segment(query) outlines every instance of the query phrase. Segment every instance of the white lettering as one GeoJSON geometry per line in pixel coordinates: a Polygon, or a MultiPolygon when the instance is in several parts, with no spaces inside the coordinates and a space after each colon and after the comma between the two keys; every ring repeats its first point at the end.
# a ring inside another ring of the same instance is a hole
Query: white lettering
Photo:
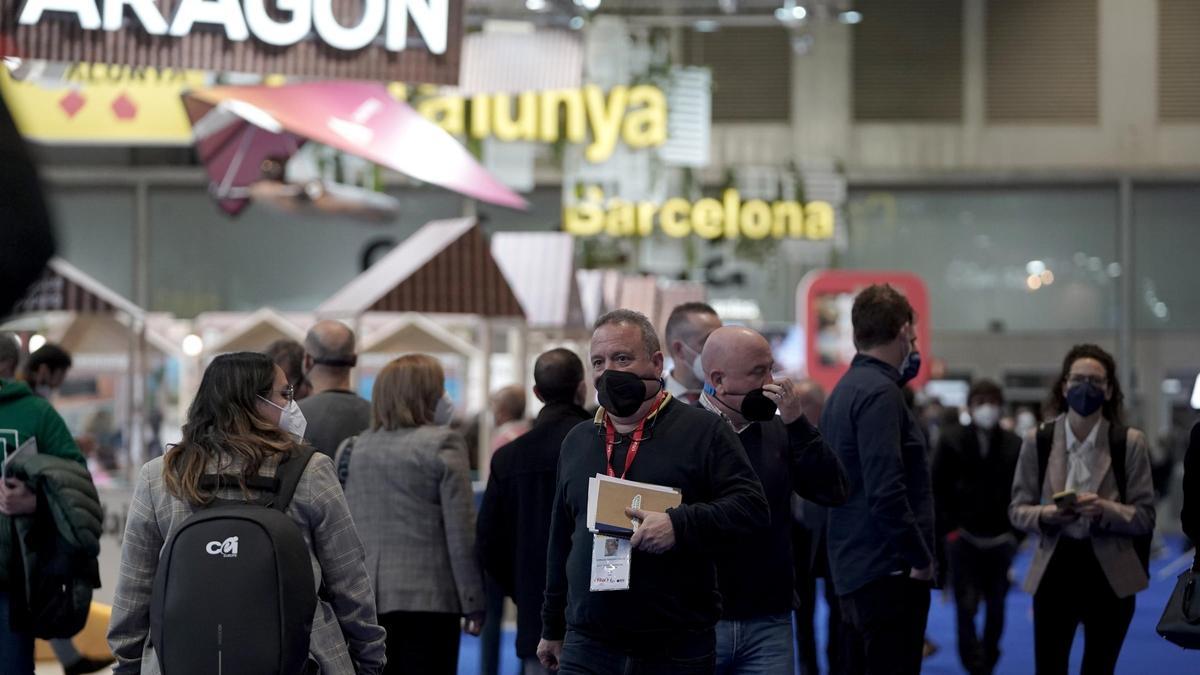
{"type": "Polygon", "coordinates": [[[237,557],[238,551],[238,536],[230,537],[223,541],[213,541],[208,543],[205,549],[208,554],[213,555],[221,555],[224,557],[237,557]]]}
{"type": "Polygon", "coordinates": [[[411,14],[418,31],[432,53],[441,54],[445,53],[447,46],[449,0],[389,0],[386,42],[386,48],[391,51],[402,51],[407,47],[408,25],[408,15],[411,14]]]}
{"type": "Polygon", "coordinates": [[[383,27],[388,0],[363,0],[363,14],[359,24],[353,27],[342,26],[333,15],[332,0],[315,0],[313,11],[313,23],[318,34],[332,47],[347,51],[355,51],[367,46],[380,32],[383,27]]]}
{"type": "Polygon", "coordinates": [[[17,22],[23,25],[34,25],[40,21],[44,12],[48,11],[70,13],[74,14],[78,17],[81,27],[85,30],[99,30],[102,26],[100,14],[95,0],[29,0],[25,5],[17,22]]]}
{"type": "Polygon", "coordinates": [[[311,32],[312,20],[312,0],[277,0],[276,4],[279,9],[291,12],[291,19],[284,23],[277,22],[266,13],[265,0],[246,0],[245,5],[246,17],[249,27],[256,37],[265,43],[277,46],[289,46],[297,43],[311,32]]]}
{"type": "Polygon", "coordinates": [[[165,35],[168,30],[168,25],[152,0],[105,0],[104,5],[104,17],[103,30],[113,32],[120,30],[124,24],[124,5],[129,5],[135,15],[147,32],[152,35],[165,35]]]}
{"type": "Polygon", "coordinates": [[[206,552],[211,555],[216,555],[220,553],[222,548],[223,543],[219,541],[214,541],[208,543],[206,547],[206,552]]]}
{"type": "Polygon", "coordinates": [[[182,0],[170,28],[170,34],[177,37],[189,34],[196,23],[222,25],[229,40],[236,41],[245,41],[250,37],[245,19],[242,14],[237,0],[182,0]]]}

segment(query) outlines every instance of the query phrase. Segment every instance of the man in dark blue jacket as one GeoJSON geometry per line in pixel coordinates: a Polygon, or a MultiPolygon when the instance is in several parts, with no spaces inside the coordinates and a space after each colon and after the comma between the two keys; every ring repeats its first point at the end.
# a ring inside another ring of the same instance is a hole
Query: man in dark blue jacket
{"type": "Polygon", "coordinates": [[[850,497],[845,505],[830,511],[828,541],[832,576],[846,619],[863,638],[866,673],[919,673],[934,570],[934,511],[925,438],[913,413],[906,407],[900,387],[915,376],[920,364],[916,350],[915,315],[907,299],[889,285],[873,285],[858,294],[851,312],[857,356],[830,396],[820,423],[821,431],[842,462],[850,482],[850,497]]]}
{"type": "Polygon", "coordinates": [[[583,363],[577,355],[566,349],[554,349],[539,356],[534,367],[535,394],[545,404],[529,432],[499,448],[492,458],[490,475],[477,521],[477,544],[487,572],[517,604],[516,654],[523,662],[523,674],[528,675],[544,672],[535,654],[542,630],[541,613],[546,576],[546,556],[560,450],[563,440],[572,429],[590,416],[581,406],[586,394],[583,363]]]}

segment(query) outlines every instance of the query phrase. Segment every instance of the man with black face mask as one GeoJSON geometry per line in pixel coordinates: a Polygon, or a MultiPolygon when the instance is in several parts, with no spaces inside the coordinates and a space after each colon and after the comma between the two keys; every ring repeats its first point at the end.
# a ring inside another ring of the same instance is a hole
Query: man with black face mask
{"type": "Polygon", "coordinates": [[[595,418],[574,428],[562,443],[550,532],[542,639],[537,651],[543,666],[562,673],[616,674],[712,674],[715,664],[715,627],[720,611],[714,558],[740,533],[766,527],[770,515],[758,480],[734,431],[718,417],[675,400],[663,387],[663,354],[653,326],[641,313],[618,309],[597,320],[590,348],[590,363],[601,407],[595,418]],[[639,522],[631,541],[627,590],[592,590],[594,555],[604,552],[587,527],[588,482],[598,474],[679,489],[683,504],[660,514],[627,508],[626,514],[639,522]]]}
{"type": "Polygon", "coordinates": [[[735,545],[718,558],[718,575],[723,613],[717,628],[717,672],[722,674],[757,675],[791,672],[794,660],[791,615],[793,607],[794,568],[792,544],[791,493],[826,506],[837,506],[845,502],[849,483],[838,459],[806,417],[795,385],[787,379],[773,379],[774,358],[768,341],[756,331],[741,327],[722,327],[713,332],[704,345],[702,360],[707,382],[698,405],[720,416],[738,435],[763,486],[771,514],[769,529],[738,534],[735,545]]]}

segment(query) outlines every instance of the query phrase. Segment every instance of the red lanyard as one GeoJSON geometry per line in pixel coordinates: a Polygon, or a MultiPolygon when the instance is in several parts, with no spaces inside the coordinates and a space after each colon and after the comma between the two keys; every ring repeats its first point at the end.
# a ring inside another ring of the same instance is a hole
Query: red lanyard
{"type": "Polygon", "coordinates": [[[606,469],[608,477],[624,478],[632,464],[640,448],[640,445],[644,438],[644,430],[647,420],[655,414],[661,404],[661,394],[654,410],[641,420],[631,436],[631,444],[627,453],[622,474],[617,477],[612,467],[612,459],[614,451],[616,430],[610,419],[606,418],[606,469]]]}

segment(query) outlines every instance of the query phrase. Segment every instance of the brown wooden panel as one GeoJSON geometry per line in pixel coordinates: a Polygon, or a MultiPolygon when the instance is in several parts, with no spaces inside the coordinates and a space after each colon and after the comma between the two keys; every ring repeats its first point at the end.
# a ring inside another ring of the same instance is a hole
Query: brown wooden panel
{"type": "Polygon", "coordinates": [[[1195,0],[1159,0],[1158,86],[1159,118],[1164,121],[1194,121],[1200,118],[1200,3],[1195,0]]]}
{"type": "MultiPolygon", "coordinates": [[[[277,74],[334,79],[357,79],[454,84],[458,83],[463,27],[463,0],[450,0],[447,49],[444,55],[431,54],[420,43],[420,34],[409,20],[409,48],[400,52],[388,52],[380,43],[352,52],[337,51],[314,36],[288,47],[269,46],[252,37],[244,42],[230,42],[220,27],[197,25],[187,37],[151,36],[142,31],[140,23],[128,18],[125,29],[115,32],[82,30],[74,14],[45,14],[36,26],[21,26],[16,22],[25,0],[0,0],[0,49],[5,54],[55,61],[118,64],[265,74],[277,74]]],[[[332,0],[335,14],[344,25],[352,25],[361,12],[362,0],[332,0]]],[[[182,0],[152,0],[169,23],[182,0]]]]}
{"type": "Polygon", "coordinates": [[[854,119],[862,121],[956,121],[961,119],[963,104],[963,13],[961,0],[861,0],[854,5],[863,15],[863,23],[853,26],[854,119]]]}
{"type": "Polygon", "coordinates": [[[47,268],[39,280],[31,286],[25,297],[14,306],[13,314],[55,311],[69,311],[81,313],[111,313],[116,311],[112,305],[79,285],[47,268]]]}
{"type": "Polygon", "coordinates": [[[986,117],[992,122],[1061,122],[1094,123],[1098,122],[1098,80],[1099,76],[1098,33],[1098,0],[991,0],[987,3],[986,56],[986,117]]]}
{"type": "Polygon", "coordinates": [[[725,28],[714,33],[688,32],[687,56],[689,64],[708,67],[712,72],[713,89],[712,114],[713,121],[786,121],[790,119],[791,89],[791,63],[793,55],[787,32],[780,27],[758,28],[725,28]]]}

